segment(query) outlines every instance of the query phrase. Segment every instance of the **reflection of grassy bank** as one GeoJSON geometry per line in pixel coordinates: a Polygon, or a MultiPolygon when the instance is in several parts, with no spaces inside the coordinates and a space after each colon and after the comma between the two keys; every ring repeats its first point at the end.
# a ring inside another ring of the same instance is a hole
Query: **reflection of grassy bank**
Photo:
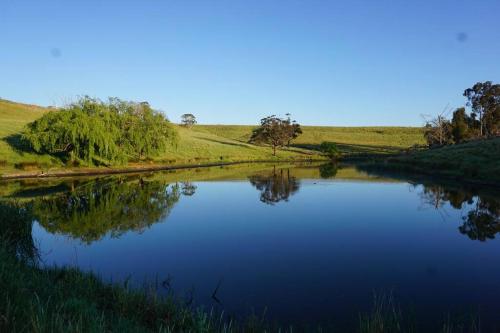
{"type": "Polygon", "coordinates": [[[248,180],[249,176],[258,174],[265,175],[270,173],[275,169],[289,169],[295,178],[306,179],[334,178],[340,180],[372,181],[387,182],[393,181],[388,177],[372,176],[356,169],[353,165],[345,164],[338,165],[334,176],[324,177],[324,164],[319,163],[252,163],[203,168],[195,168],[133,174],[109,176],[79,177],[31,179],[0,181],[0,196],[16,198],[21,200],[39,196],[44,196],[74,190],[90,182],[98,180],[106,180],[117,179],[130,180],[142,178],[152,181],[158,181],[166,183],[205,181],[236,180],[248,180]]]}

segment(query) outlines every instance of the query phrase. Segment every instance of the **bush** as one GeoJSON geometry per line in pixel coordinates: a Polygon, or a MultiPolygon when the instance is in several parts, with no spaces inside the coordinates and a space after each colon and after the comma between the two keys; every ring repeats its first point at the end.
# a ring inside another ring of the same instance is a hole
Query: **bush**
{"type": "Polygon", "coordinates": [[[329,157],[330,159],[335,160],[339,158],[340,158],[341,154],[336,144],[332,142],[326,142],[326,141],[321,143],[320,147],[320,151],[325,155],[329,157]]]}

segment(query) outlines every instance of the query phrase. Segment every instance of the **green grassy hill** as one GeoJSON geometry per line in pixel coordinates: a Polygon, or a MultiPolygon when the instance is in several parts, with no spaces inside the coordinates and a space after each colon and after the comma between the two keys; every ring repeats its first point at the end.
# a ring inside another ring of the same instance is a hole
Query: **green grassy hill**
{"type": "Polygon", "coordinates": [[[444,176],[450,178],[495,185],[500,184],[500,138],[469,142],[467,143],[447,146],[441,148],[419,151],[408,154],[389,158],[383,165],[377,164],[384,169],[394,170],[438,176],[444,176]]]}
{"type": "MultiPolygon", "coordinates": [[[[247,143],[254,126],[222,125],[198,125],[188,129],[177,125],[180,138],[178,145],[170,148],[163,154],[148,162],[152,164],[158,163],[171,165],[186,164],[194,164],[223,161],[222,162],[286,159],[300,160],[320,157],[314,149],[323,141],[337,142],[342,152],[350,154],[362,153],[393,153],[398,152],[413,145],[423,143],[422,129],[418,128],[398,127],[325,127],[307,126],[303,128],[303,133],[290,148],[278,151],[277,157],[273,157],[270,148],[252,145],[247,143]]],[[[19,144],[19,136],[25,125],[41,116],[51,109],[36,106],[12,102],[0,99],[0,173],[11,173],[16,170],[45,170],[64,167],[61,161],[50,156],[35,154],[19,144]]],[[[146,163],[129,163],[133,166],[146,163]]]]}
{"type": "MultiPolygon", "coordinates": [[[[314,148],[322,142],[327,141],[336,142],[343,153],[396,153],[411,146],[424,144],[423,129],[415,127],[343,127],[321,126],[304,126],[302,135],[297,138],[293,144],[295,146],[309,148],[314,148]]],[[[197,131],[213,134],[235,140],[245,142],[249,139],[254,126],[238,125],[197,125],[197,131]]]]}
{"type": "Polygon", "coordinates": [[[49,156],[42,156],[32,153],[19,150],[15,148],[18,144],[19,138],[19,134],[26,124],[42,116],[42,115],[50,109],[32,105],[17,103],[0,99],[0,173],[5,169],[11,169],[13,165],[27,161],[37,161],[43,165],[53,165],[59,162],[49,156]]]}

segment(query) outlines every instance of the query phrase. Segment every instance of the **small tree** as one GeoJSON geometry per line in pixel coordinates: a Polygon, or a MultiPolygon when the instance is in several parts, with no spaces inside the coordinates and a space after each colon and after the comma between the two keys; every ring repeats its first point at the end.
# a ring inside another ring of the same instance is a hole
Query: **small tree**
{"type": "Polygon", "coordinates": [[[181,117],[181,124],[186,127],[191,127],[197,123],[196,118],[193,114],[183,114],[181,117]]]}
{"type": "Polygon", "coordinates": [[[470,122],[469,118],[465,112],[465,108],[462,107],[455,110],[453,114],[452,123],[451,122],[453,139],[455,143],[459,143],[467,140],[470,136],[469,124],[470,122]]]}
{"type": "Polygon", "coordinates": [[[332,160],[335,160],[339,158],[341,154],[336,144],[332,142],[326,142],[326,141],[321,143],[320,147],[320,151],[327,156],[332,160]]]}
{"type": "Polygon", "coordinates": [[[274,157],[276,154],[276,149],[287,145],[301,133],[300,125],[295,122],[290,121],[290,119],[283,119],[273,115],[261,119],[261,123],[259,127],[253,130],[250,140],[251,143],[262,144],[267,144],[272,147],[274,157]],[[297,131],[300,130],[300,133],[297,131]]]}

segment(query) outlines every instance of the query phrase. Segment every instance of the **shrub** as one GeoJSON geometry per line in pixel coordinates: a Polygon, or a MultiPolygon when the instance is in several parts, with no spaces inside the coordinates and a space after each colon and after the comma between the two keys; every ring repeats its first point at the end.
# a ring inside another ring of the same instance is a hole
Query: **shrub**
{"type": "Polygon", "coordinates": [[[321,143],[320,147],[320,151],[325,155],[329,157],[330,159],[335,160],[339,158],[340,158],[341,154],[336,144],[332,142],[326,142],[326,141],[321,143]]]}

